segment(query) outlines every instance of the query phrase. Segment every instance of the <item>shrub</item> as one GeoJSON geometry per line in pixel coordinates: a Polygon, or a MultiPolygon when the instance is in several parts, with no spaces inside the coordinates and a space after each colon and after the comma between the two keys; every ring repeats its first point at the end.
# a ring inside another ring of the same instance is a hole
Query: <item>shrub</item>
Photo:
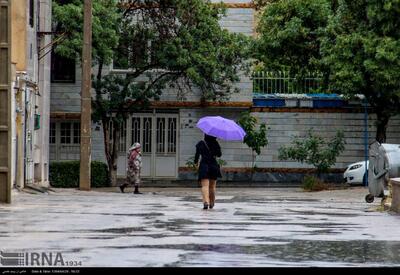
{"type": "Polygon", "coordinates": [[[243,141],[252,151],[252,168],[255,169],[256,154],[260,155],[262,147],[268,146],[268,140],[266,136],[267,129],[265,123],[261,123],[257,128],[257,118],[251,115],[250,112],[242,112],[238,120],[238,124],[243,128],[246,134],[243,141]]]}
{"type": "Polygon", "coordinates": [[[219,159],[218,157],[217,162],[220,166],[222,169],[222,167],[227,165],[227,162],[224,160],[220,158],[219,159]]]}
{"type": "Polygon", "coordinates": [[[302,188],[307,191],[319,191],[329,189],[328,185],[324,183],[320,180],[314,176],[308,175],[304,177],[302,184],[302,188]]]}
{"type": "Polygon", "coordinates": [[[189,169],[197,174],[197,167],[195,163],[194,162],[194,157],[189,158],[186,162],[186,165],[189,169]]]}
{"type": "MultiPolygon", "coordinates": [[[[186,162],[186,167],[187,167],[196,174],[198,173],[198,170],[195,162],[194,161],[194,157],[190,157],[186,162]]],[[[224,160],[220,158],[217,158],[217,162],[220,166],[221,168],[226,165],[227,165],[227,162],[224,160]]]]}
{"type": "MultiPolygon", "coordinates": [[[[49,170],[49,177],[51,186],[55,187],[64,188],[77,188],[79,185],[79,181],[80,161],[64,161],[60,162],[54,162],[50,163],[49,170]]],[[[105,163],[97,161],[91,161],[91,187],[106,187],[110,186],[110,180],[107,166],[105,163]]]]}
{"type": "Polygon", "coordinates": [[[311,164],[316,168],[318,178],[323,173],[328,171],[329,168],[336,163],[336,159],[340,153],[344,151],[346,143],[344,139],[344,135],[342,131],[338,131],[333,139],[327,140],[314,134],[311,128],[305,138],[297,137],[294,138],[291,146],[284,146],[279,149],[279,160],[294,160],[303,163],[311,164]]]}

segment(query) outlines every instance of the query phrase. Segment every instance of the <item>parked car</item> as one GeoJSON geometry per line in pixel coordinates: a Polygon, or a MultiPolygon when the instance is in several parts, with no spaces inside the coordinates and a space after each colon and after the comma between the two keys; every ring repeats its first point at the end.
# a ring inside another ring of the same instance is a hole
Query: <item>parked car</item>
{"type": "Polygon", "coordinates": [[[350,184],[365,184],[366,179],[367,177],[366,172],[366,170],[368,173],[368,169],[369,161],[365,162],[366,161],[361,161],[359,162],[353,163],[349,165],[344,173],[344,182],[350,184]],[[367,164],[367,171],[365,166],[366,162],[367,164]]]}

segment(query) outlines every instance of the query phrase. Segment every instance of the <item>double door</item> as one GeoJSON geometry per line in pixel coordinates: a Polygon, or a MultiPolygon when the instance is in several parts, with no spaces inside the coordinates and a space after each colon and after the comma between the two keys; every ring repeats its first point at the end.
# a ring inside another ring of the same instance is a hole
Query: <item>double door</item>
{"type": "Polygon", "coordinates": [[[132,144],[139,142],[142,147],[142,166],[141,176],[144,178],[177,178],[178,160],[177,154],[178,150],[178,114],[134,114],[123,124],[119,146],[118,165],[118,176],[122,177],[126,177],[127,157],[127,151],[132,144]]]}

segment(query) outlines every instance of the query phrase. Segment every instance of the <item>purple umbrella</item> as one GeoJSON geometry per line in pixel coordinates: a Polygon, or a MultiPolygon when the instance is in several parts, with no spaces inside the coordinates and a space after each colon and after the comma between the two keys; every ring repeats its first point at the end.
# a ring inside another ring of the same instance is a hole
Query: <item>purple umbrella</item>
{"type": "Polygon", "coordinates": [[[223,139],[224,140],[228,140],[232,141],[234,140],[238,140],[242,141],[246,133],[235,121],[218,116],[207,116],[200,119],[196,125],[200,129],[206,134],[212,136],[223,139]]]}

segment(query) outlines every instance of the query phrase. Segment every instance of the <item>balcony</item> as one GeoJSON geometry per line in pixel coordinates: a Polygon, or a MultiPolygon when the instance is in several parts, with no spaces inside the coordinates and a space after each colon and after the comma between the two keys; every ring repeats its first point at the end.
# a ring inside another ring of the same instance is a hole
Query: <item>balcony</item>
{"type": "Polygon", "coordinates": [[[313,108],[338,108],[345,107],[347,103],[341,95],[324,92],[322,82],[322,73],[309,73],[301,80],[294,77],[290,76],[289,72],[283,71],[257,71],[252,74],[253,88],[253,107],[290,107],[313,108]]]}

